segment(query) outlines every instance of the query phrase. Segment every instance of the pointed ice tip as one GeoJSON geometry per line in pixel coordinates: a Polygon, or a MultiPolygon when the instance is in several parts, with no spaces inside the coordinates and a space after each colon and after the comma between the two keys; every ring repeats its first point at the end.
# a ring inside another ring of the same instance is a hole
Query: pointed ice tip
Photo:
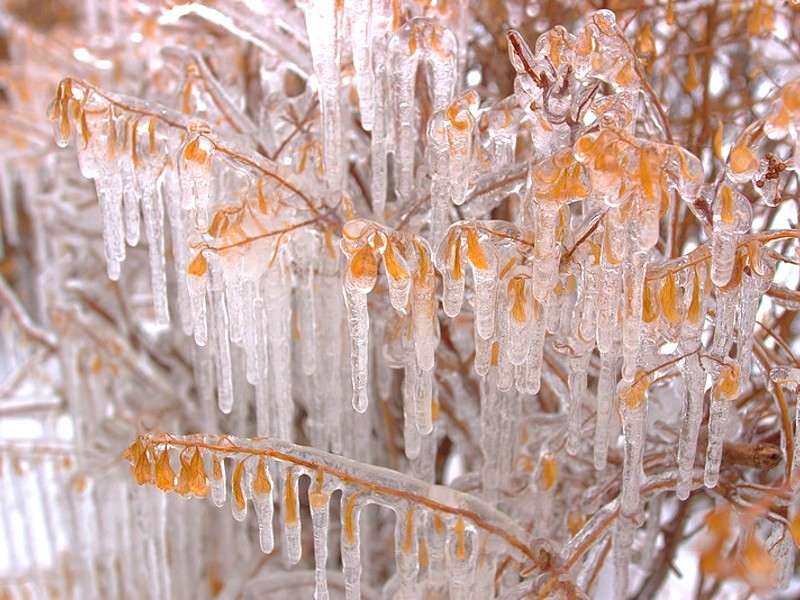
{"type": "Polygon", "coordinates": [[[352,403],[354,410],[362,414],[366,412],[368,405],[368,397],[365,389],[359,392],[355,392],[353,396],[352,403]]]}

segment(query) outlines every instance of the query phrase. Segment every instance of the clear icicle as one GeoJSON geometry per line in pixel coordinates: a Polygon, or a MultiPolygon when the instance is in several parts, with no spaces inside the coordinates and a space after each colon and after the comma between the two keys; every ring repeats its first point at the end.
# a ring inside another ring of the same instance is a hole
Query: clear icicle
{"type": "Polygon", "coordinates": [[[120,265],[124,261],[126,253],[125,248],[124,229],[122,211],[122,192],[120,179],[113,175],[99,176],[96,180],[97,193],[103,219],[103,237],[105,245],[105,253],[109,278],[115,281],[120,277],[120,265]]]}
{"type": "Polygon", "coordinates": [[[419,570],[419,561],[416,508],[413,504],[403,509],[397,510],[394,536],[395,544],[395,557],[397,573],[400,580],[403,597],[409,600],[417,597],[416,589],[416,580],[419,570]]]}
{"type": "Polygon", "coordinates": [[[187,272],[189,261],[187,244],[185,240],[184,225],[184,212],[175,200],[179,195],[179,186],[177,177],[173,169],[165,169],[162,175],[156,183],[157,202],[166,207],[170,223],[170,236],[172,244],[172,254],[174,258],[174,270],[176,282],[176,292],[178,312],[182,331],[187,335],[192,335],[193,329],[193,320],[187,280],[187,272]]]}
{"type": "Polygon", "coordinates": [[[589,351],[569,359],[569,379],[568,383],[569,393],[568,422],[568,432],[566,450],[571,455],[577,454],[581,440],[581,406],[586,393],[588,368],[591,355],[589,351]]]}
{"type": "Polygon", "coordinates": [[[452,227],[446,237],[440,242],[437,251],[437,267],[442,276],[443,283],[442,306],[444,313],[449,317],[456,317],[459,313],[463,304],[465,285],[465,279],[462,260],[462,239],[459,231],[452,227]]]}
{"type": "Polygon", "coordinates": [[[360,587],[360,581],[362,568],[361,564],[360,549],[359,521],[360,507],[358,500],[360,495],[344,490],[341,496],[341,554],[345,584],[345,594],[346,600],[360,600],[361,596],[360,587]]]}
{"type": "Polygon", "coordinates": [[[432,370],[434,366],[435,349],[438,342],[436,326],[436,312],[437,304],[435,294],[435,281],[430,248],[424,240],[415,240],[418,256],[418,265],[413,287],[413,299],[412,312],[413,332],[416,360],[421,369],[428,371],[432,370]]]}
{"type": "Polygon", "coordinates": [[[416,396],[417,392],[417,387],[418,371],[413,356],[405,367],[405,375],[402,388],[403,396],[404,430],[404,446],[406,457],[412,460],[418,458],[421,446],[420,433],[416,424],[417,400],[416,396]]]}
{"type": "Polygon", "coordinates": [[[373,127],[373,84],[373,73],[372,54],[373,50],[372,35],[372,4],[372,0],[352,0],[350,16],[353,56],[353,60],[362,126],[366,131],[371,131],[373,127]]]}
{"type": "Polygon", "coordinates": [[[284,552],[287,560],[290,564],[296,564],[300,560],[302,551],[301,538],[301,523],[299,511],[299,505],[298,484],[296,475],[292,469],[287,469],[283,485],[283,492],[282,515],[285,540],[284,552]]]}
{"type": "Polygon", "coordinates": [[[353,395],[353,408],[357,411],[362,413],[366,411],[368,403],[367,385],[368,375],[368,352],[369,318],[367,307],[367,294],[358,290],[345,290],[346,305],[349,313],[348,322],[350,331],[351,347],[351,364],[353,395]]]}
{"type": "MultiPolygon", "coordinates": [[[[486,376],[489,370],[491,358],[492,343],[491,339],[485,339],[478,335],[477,331],[474,331],[475,349],[474,368],[476,373],[481,376],[486,376]]],[[[473,329],[476,329],[476,321],[473,329]]]]}
{"type": "Polygon", "coordinates": [[[283,265],[279,264],[276,268],[276,272],[262,280],[263,290],[266,303],[266,323],[268,327],[268,351],[270,366],[269,379],[270,383],[269,394],[270,405],[275,408],[276,419],[271,425],[271,435],[279,439],[290,440],[294,415],[294,400],[292,394],[291,361],[291,345],[292,341],[291,326],[291,291],[283,269],[283,265]]]}
{"type": "Polygon", "coordinates": [[[389,45],[390,74],[387,78],[391,83],[392,112],[396,119],[395,161],[396,193],[401,204],[407,204],[411,199],[413,187],[416,133],[415,132],[415,97],[417,64],[419,59],[417,32],[414,19],[399,29],[392,38],[389,45]]]}
{"type": "MultiPolygon", "coordinates": [[[[236,344],[244,345],[244,324],[243,315],[244,299],[243,295],[244,283],[238,273],[232,273],[226,272],[225,293],[225,302],[228,309],[229,327],[229,333],[230,341],[236,344]]],[[[248,324],[252,327],[253,324],[251,320],[248,324]]]]}
{"type": "Polygon", "coordinates": [[[501,465],[497,450],[502,409],[502,403],[501,396],[497,389],[494,371],[487,377],[481,378],[480,385],[481,398],[480,407],[480,435],[481,449],[483,456],[483,465],[481,471],[483,490],[490,497],[500,487],[501,465]]]}
{"type": "Polygon", "coordinates": [[[344,164],[342,158],[342,114],[339,87],[340,77],[339,68],[340,48],[341,44],[340,33],[342,26],[342,11],[339,3],[316,0],[310,0],[305,8],[305,19],[311,53],[319,88],[323,128],[323,152],[326,178],[330,189],[337,191],[341,189],[344,171],[344,164]]]}
{"type": "Polygon", "coordinates": [[[712,394],[709,410],[708,429],[708,443],[706,453],[704,476],[704,483],[706,487],[711,488],[715,487],[718,481],[728,416],[730,408],[730,402],[715,390],[712,394]]]}
{"type": "Polygon", "coordinates": [[[269,469],[264,459],[259,459],[254,468],[250,465],[250,487],[252,500],[258,523],[259,541],[261,551],[267,554],[272,553],[274,546],[273,517],[273,484],[269,473],[269,469]]]}
{"type": "Polygon", "coordinates": [[[313,488],[309,490],[309,504],[312,518],[315,570],[315,585],[314,600],[327,600],[329,596],[328,592],[326,564],[328,551],[327,547],[329,523],[329,496],[316,482],[312,484],[313,488]]]}
{"type": "Polygon", "coordinates": [[[208,330],[206,301],[207,275],[198,276],[192,275],[184,276],[187,282],[193,326],[193,331],[195,343],[199,346],[205,346],[208,341],[208,330]]]}
{"type": "Polygon", "coordinates": [[[679,499],[684,500],[688,498],[692,485],[692,481],[698,438],[702,417],[706,374],[696,353],[684,358],[681,363],[686,389],[681,419],[678,450],[678,480],[676,493],[679,499]]]}
{"type": "Polygon", "coordinates": [[[157,324],[167,325],[169,321],[167,286],[165,259],[164,224],[164,208],[160,197],[152,185],[145,185],[142,194],[142,208],[145,225],[145,231],[148,243],[149,261],[154,310],[157,324]]]}
{"type": "Polygon", "coordinates": [[[129,159],[122,160],[122,175],[123,203],[125,226],[125,237],[126,241],[129,246],[136,246],[140,238],[140,213],[139,196],[132,165],[129,159]]]}
{"type": "Polygon", "coordinates": [[[739,287],[735,287],[730,289],[719,288],[715,290],[716,300],[716,315],[714,321],[714,333],[710,351],[715,356],[724,356],[728,354],[732,344],[740,291],[739,287]]]}
{"type": "Polygon", "coordinates": [[[463,204],[470,184],[470,172],[473,156],[473,132],[475,128],[475,119],[480,101],[478,94],[475,90],[469,90],[452,102],[447,110],[448,116],[447,129],[450,184],[450,194],[452,202],[457,205],[463,204]]]}
{"type": "MultiPolygon", "coordinates": [[[[371,171],[370,192],[373,204],[373,215],[378,222],[383,222],[386,203],[387,189],[387,121],[386,107],[388,96],[388,87],[386,69],[385,64],[375,67],[374,92],[374,118],[370,143],[370,161],[371,171]]],[[[379,46],[375,46],[374,52],[379,51],[379,46]]],[[[382,46],[384,42],[377,42],[382,46]]]]}
{"type": "Polygon", "coordinates": [[[520,276],[510,279],[508,286],[508,292],[509,296],[505,313],[506,319],[506,326],[508,333],[508,356],[511,363],[516,366],[524,364],[530,351],[530,337],[529,333],[532,317],[530,296],[528,292],[528,286],[524,277],[520,276]]]}
{"type": "Polygon", "coordinates": [[[217,369],[217,399],[219,408],[222,413],[227,414],[231,412],[233,404],[233,391],[232,368],[229,337],[228,332],[228,317],[225,302],[223,268],[217,256],[211,256],[209,260],[209,291],[212,315],[215,364],[217,369]]]}
{"type": "Polygon", "coordinates": [[[533,303],[532,328],[531,344],[528,357],[526,379],[527,389],[527,393],[532,394],[536,394],[540,391],[543,361],[544,345],[546,332],[545,330],[546,326],[544,313],[544,309],[534,299],[533,303]]]}
{"type": "Polygon", "coordinates": [[[496,260],[493,255],[491,260],[486,269],[477,268],[473,265],[472,270],[475,293],[474,298],[475,309],[476,329],[478,336],[488,340],[494,332],[496,307],[497,281],[497,267],[496,260]]]}
{"type": "Polygon", "coordinates": [[[754,340],[754,331],[758,308],[762,298],[762,292],[759,288],[759,276],[753,272],[749,274],[743,274],[741,286],[737,323],[737,360],[739,364],[742,381],[750,379],[752,363],[752,351],[754,340]]]}
{"type": "Polygon", "coordinates": [[[744,204],[738,199],[739,195],[730,188],[727,183],[723,183],[714,205],[715,210],[713,221],[712,243],[711,278],[714,284],[719,287],[725,286],[731,278],[735,264],[738,237],[736,229],[737,221],[737,204],[744,204]]]}
{"type": "Polygon", "coordinates": [[[343,313],[343,302],[341,292],[338,288],[338,279],[327,277],[319,282],[320,306],[326,307],[325,311],[319,310],[315,316],[318,321],[317,330],[319,355],[315,375],[315,393],[318,397],[317,402],[325,409],[321,416],[324,420],[324,429],[333,452],[341,452],[342,426],[342,412],[351,399],[346,396],[343,385],[345,378],[342,373],[343,313]]]}
{"type": "Polygon", "coordinates": [[[416,375],[415,398],[415,416],[416,428],[419,434],[424,436],[430,434],[433,429],[432,407],[433,401],[433,370],[426,370],[422,369],[417,366],[418,370],[416,375]]]}
{"type": "Polygon", "coordinates": [[[432,244],[438,245],[443,237],[447,226],[451,201],[450,186],[449,154],[447,140],[448,129],[444,113],[438,112],[431,117],[428,126],[428,167],[431,174],[431,204],[432,208],[431,237],[432,244]]]}
{"type": "Polygon", "coordinates": [[[618,354],[614,352],[600,352],[601,367],[597,385],[595,437],[594,442],[594,465],[596,470],[602,470],[606,468],[610,431],[610,425],[609,421],[616,388],[616,377],[618,354]]]}
{"type": "Polygon", "coordinates": [[[16,206],[15,183],[13,165],[9,165],[6,161],[0,161],[0,205],[2,213],[3,232],[10,246],[16,246],[19,242],[18,222],[16,206]]]}
{"type": "Polygon", "coordinates": [[[212,455],[211,477],[209,477],[209,485],[212,501],[217,508],[224,506],[226,499],[226,474],[225,461],[218,457],[212,455]]]}
{"type": "Polygon", "coordinates": [[[642,387],[647,385],[646,375],[639,375],[639,380],[634,381],[632,385],[622,381],[618,384],[618,392],[623,431],[624,445],[622,483],[622,489],[620,493],[620,510],[623,516],[631,516],[639,512],[640,496],[640,483],[642,472],[642,464],[644,451],[646,416],[647,412],[646,389],[642,387]]]}

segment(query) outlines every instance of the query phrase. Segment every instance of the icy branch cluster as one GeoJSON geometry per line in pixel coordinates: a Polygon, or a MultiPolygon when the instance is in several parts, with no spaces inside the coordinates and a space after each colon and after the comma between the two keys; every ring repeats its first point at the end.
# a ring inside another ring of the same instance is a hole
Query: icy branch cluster
{"type": "Polygon", "coordinates": [[[0,293],[5,381],[0,384],[0,444],[4,415],[37,414],[50,445],[32,439],[0,446],[0,463],[14,472],[2,480],[2,532],[12,541],[0,556],[0,597],[254,597],[270,593],[329,599],[652,597],[669,587],[669,567],[688,523],[706,525],[698,568],[705,578],[758,591],[788,586],[794,574],[795,540],[800,540],[800,381],[796,213],[800,159],[800,69],[780,57],[800,55],[798,11],[766,0],[728,6],[680,3],[589,12],[565,3],[563,19],[524,2],[501,3],[495,16],[473,2],[377,0],[163,4],[89,1],[44,25],[10,1],[0,12],[8,48],[0,161],[0,209],[6,256],[0,293]],[[734,51],[712,59],[715,34],[761,65],[740,74],[734,51]],[[37,519],[25,498],[33,498],[48,525],[44,543],[28,524],[37,519]],[[49,404],[18,399],[25,389],[48,390],[49,404]],[[215,509],[225,505],[254,530],[221,519],[215,509]],[[66,436],[53,424],[61,416],[68,424],[66,436]],[[263,563],[258,550],[284,558],[263,563]]]}

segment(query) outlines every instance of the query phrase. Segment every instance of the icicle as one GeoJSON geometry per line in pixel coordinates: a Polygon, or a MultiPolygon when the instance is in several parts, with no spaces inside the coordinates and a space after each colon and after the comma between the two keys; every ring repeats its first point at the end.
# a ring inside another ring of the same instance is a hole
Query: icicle
{"type": "Polygon", "coordinates": [[[492,360],[491,354],[493,345],[491,339],[484,339],[478,335],[476,328],[477,326],[477,322],[475,319],[473,329],[475,344],[475,349],[474,368],[477,374],[485,377],[489,370],[491,360],[492,360]]]}
{"type": "Polygon", "coordinates": [[[622,374],[623,378],[629,381],[634,376],[638,362],[640,351],[642,329],[643,293],[646,270],[646,255],[635,250],[630,261],[623,262],[623,304],[625,313],[622,332],[623,350],[623,361],[622,374]]]}
{"type": "Polygon", "coordinates": [[[750,378],[752,362],[752,350],[754,339],[754,331],[758,308],[761,302],[762,294],[765,290],[760,289],[759,275],[751,269],[749,274],[745,273],[742,277],[737,323],[737,360],[740,366],[740,374],[743,383],[750,378]]]}
{"type": "Polygon", "coordinates": [[[181,207],[185,210],[194,211],[195,223],[198,230],[203,231],[208,230],[209,222],[208,210],[212,184],[212,164],[214,147],[210,140],[201,134],[188,140],[182,149],[179,164],[179,171],[181,202],[181,207]]]}
{"type": "Polygon", "coordinates": [[[216,507],[220,508],[225,504],[226,498],[226,472],[224,460],[212,454],[211,457],[211,476],[209,479],[209,485],[211,492],[211,497],[213,502],[216,507]]]}
{"type": "Polygon", "coordinates": [[[223,267],[217,256],[211,255],[209,262],[209,291],[211,303],[213,329],[213,337],[215,348],[214,354],[217,373],[217,391],[219,410],[226,415],[231,412],[233,404],[232,368],[228,330],[228,316],[225,304],[223,267]]]}
{"type": "Polygon", "coordinates": [[[443,112],[436,112],[429,121],[427,135],[428,166],[431,176],[431,202],[432,210],[431,233],[431,242],[435,247],[440,243],[447,228],[451,202],[449,150],[447,140],[448,129],[446,117],[443,112]]]}
{"type": "Polygon", "coordinates": [[[324,490],[323,471],[318,471],[312,486],[309,490],[308,498],[312,519],[315,567],[315,585],[314,600],[328,600],[327,574],[327,542],[329,523],[329,494],[324,490]]]}
{"type": "Polygon", "coordinates": [[[344,391],[342,370],[343,302],[338,278],[320,276],[319,284],[320,304],[326,309],[318,311],[315,317],[318,321],[317,330],[318,345],[317,349],[319,353],[315,375],[315,392],[318,404],[325,408],[321,416],[324,421],[324,429],[333,452],[341,452],[342,428],[342,411],[350,400],[344,391]]]}
{"type": "Polygon", "coordinates": [[[419,570],[419,564],[418,541],[416,519],[416,507],[411,503],[403,510],[397,510],[394,536],[395,542],[395,556],[397,571],[405,598],[416,598],[416,580],[419,570]]]}
{"type": "Polygon", "coordinates": [[[620,509],[622,515],[630,517],[639,511],[640,495],[640,482],[644,449],[647,406],[647,389],[650,383],[650,377],[645,371],[639,371],[636,375],[633,382],[629,384],[622,380],[618,386],[618,392],[623,429],[624,443],[623,470],[620,509]]]}
{"type": "Polygon", "coordinates": [[[392,112],[397,120],[395,147],[395,163],[396,193],[401,204],[406,204],[411,200],[413,187],[415,145],[416,141],[415,124],[415,103],[416,75],[419,58],[416,20],[409,21],[393,35],[388,48],[391,73],[387,78],[391,84],[392,112]]]}
{"type": "Polygon", "coordinates": [[[133,171],[133,168],[129,160],[122,160],[122,177],[123,203],[125,226],[125,237],[126,241],[129,246],[136,246],[140,238],[140,214],[139,193],[133,171]]]}
{"type": "MultiPolygon", "coordinates": [[[[244,345],[244,325],[243,316],[244,302],[243,293],[244,283],[238,271],[240,264],[233,268],[226,268],[225,273],[225,303],[227,308],[229,323],[228,325],[230,341],[236,344],[244,345]]],[[[254,323],[252,321],[248,322],[248,327],[254,327],[254,323]]]]}
{"type": "Polygon", "coordinates": [[[597,315],[597,346],[600,352],[610,352],[615,339],[618,320],[618,309],[622,292],[622,286],[621,267],[622,259],[619,255],[623,246],[622,239],[622,229],[616,209],[612,212],[608,213],[604,220],[604,233],[602,249],[600,292],[597,315]]]}
{"type": "Polygon", "coordinates": [[[417,432],[424,436],[430,434],[433,429],[433,418],[432,414],[433,394],[433,370],[424,370],[417,367],[415,397],[415,419],[417,432]]]}
{"type": "Polygon", "coordinates": [[[97,194],[103,218],[103,237],[105,244],[105,253],[109,278],[115,281],[119,278],[121,263],[125,260],[124,229],[122,211],[122,191],[119,178],[113,175],[107,175],[96,178],[97,194]]]}
{"type": "Polygon", "coordinates": [[[452,531],[448,529],[447,538],[448,553],[449,597],[454,600],[467,600],[474,597],[474,578],[478,552],[476,547],[476,540],[472,539],[472,552],[467,551],[467,537],[466,524],[462,516],[456,518],[452,531]]]}
{"type": "Polygon", "coordinates": [[[609,420],[616,387],[616,375],[618,356],[617,352],[600,352],[601,367],[597,385],[595,434],[594,445],[594,465],[596,470],[603,470],[606,466],[610,431],[609,420]]]}
{"type": "Polygon", "coordinates": [[[395,243],[392,239],[388,239],[384,251],[383,258],[389,284],[389,297],[392,307],[400,313],[405,313],[407,309],[411,290],[412,279],[409,274],[409,268],[406,260],[395,247],[395,243]]]}
{"type": "Polygon", "coordinates": [[[202,347],[193,344],[191,345],[193,369],[195,385],[198,393],[204,431],[217,431],[217,418],[218,412],[215,404],[215,372],[212,353],[210,348],[202,347]]]}
{"type": "Polygon", "coordinates": [[[480,240],[476,229],[468,229],[466,233],[467,249],[467,255],[472,271],[475,294],[474,296],[476,331],[481,338],[487,339],[491,337],[494,331],[494,323],[496,310],[497,276],[497,259],[493,251],[487,252],[480,240]]]}
{"type": "Polygon", "coordinates": [[[299,257],[295,253],[299,275],[297,300],[298,310],[297,318],[300,332],[301,365],[303,372],[307,375],[312,375],[316,369],[316,359],[317,333],[315,314],[316,310],[314,288],[314,270],[319,250],[319,239],[316,235],[299,236],[299,242],[303,247],[299,257]]]}
{"type": "Polygon", "coordinates": [[[585,352],[581,355],[571,357],[569,361],[569,379],[568,383],[569,393],[568,422],[568,432],[566,450],[571,455],[576,455],[580,447],[581,439],[581,406],[586,393],[588,369],[591,356],[591,352],[585,352]]]}
{"type": "Polygon", "coordinates": [[[500,169],[513,162],[517,139],[513,115],[511,109],[505,107],[499,108],[491,110],[488,114],[488,125],[489,139],[492,145],[492,167],[495,171],[500,169]]]}
{"type": "Polygon", "coordinates": [[[356,411],[361,413],[365,412],[368,404],[367,383],[368,373],[368,355],[369,317],[367,309],[367,295],[373,288],[377,280],[378,264],[377,252],[363,240],[370,224],[365,221],[351,221],[346,224],[343,230],[342,248],[349,259],[344,282],[344,295],[347,308],[351,342],[351,363],[353,398],[353,406],[356,411]]]}
{"type": "Polygon", "coordinates": [[[509,297],[506,313],[506,320],[508,332],[508,356],[512,365],[524,365],[530,350],[530,338],[529,331],[532,318],[531,311],[532,303],[530,299],[529,288],[526,284],[526,278],[520,274],[509,280],[507,292],[509,297]]]}
{"type": "Polygon", "coordinates": [[[481,451],[483,455],[483,465],[481,471],[483,492],[490,498],[500,488],[501,465],[497,450],[502,408],[502,402],[500,394],[497,389],[495,372],[491,372],[489,376],[480,379],[480,435],[481,451]]]}
{"type": "Polygon", "coordinates": [[[714,333],[710,351],[714,355],[719,357],[727,355],[733,342],[732,336],[736,320],[736,315],[739,302],[739,295],[740,289],[738,285],[730,288],[719,288],[715,290],[716,300],[716,314],[714,320],[714,333]]]}
{"type": "Polygon", "coordinates": [[[527,393],[532,394],[537,394],[540,390],[543,361],[543,357],[546,328],[544,309],[536,300],[533,300],[531,345],[528,357],[526,379],[527,389],[527,393]]]}
{"type": "Polygon", "coordinates": [[[706,374],[701,365],[697,354],[692,354],[681,361],[681,367],[686,387],[682,412],[678,451],[678,480],[676,492],[679,499],[683,500],[687,499],[692,489],[694,465],[697,448],[698,437],[703,411],[704,394],[706,379],[706,374]]]}
{"type": "MultiPolygon", "coordinates": [[[[385,64],[375,66],[374,95],[374,119],[370,144],[370,162],[371,170],[370,193],[372,200],[374,218],[379,222],[384,222],[387,191],[387,119],[386,108],[389,92],[385,64]]],[[[374,53],[379,52],[379,47],[375,46],[374,53]]],[[[376,42],[382,47],[384,42],[376,42]]]]}
{"type": "Polygon", "coordinates": [[[360,507],[358,502],[359,494],[343,491],[341,498],[341,554],[345,584],[345,592],[346,600],[360,600],[361,596],[360,588],[361,566],[359,530],[359,521],[360,507]]]}
{"type": "Polygon", "coordinates": [[[349,16],[350,17],[353,54],[353,63],[355,71],[356,87],[359,99],[359,109],[362,127],[367,131],[371,131],[373,127],[373,73],[372,54],[373,50],[372,29],[372,0],[353,0],[349,16]]]}
{"type": "Polygon", "coordinates": [[[248,382],[254,385],[261,381],[263,374],[260,369],[261,363],[259,356],[259,350],[265,325],[265,320],[263,314],[263,301],[259,298],[255,281],[245,281],[243,285],[242,312],[242,321],[251,325],[243,328],[243,345],[245,350],[246,366],[246,377],[248,382]]]}
{"type": "Polygon", "coordinates": [[[739,366],[735,363],[727,363],[720,367],[715,383],[709,411],[708,436],[708,442],[705,465],[704,482],[706,487],[713,488],[717,484],[722,456],[724,439],[727,425],[727,420],[731,402],[737,397],[739,389],[739,366]]]}
{"type": "Polygon", "coordinates": [[[346,305],[349,312],[348,322],[350,331],[351,345],[351,361],[353,396],[353,408],[357,411],[362,413],[366,411],[368,403],[367,387],[369,319],[367,308],[367,294],[358,290],[345,290],[346,305]]]}
{"type": "Polygon", "coordinates": [[[231,480],[231,508],[233,518],[238,521],[242,521],[246,518],[247,510],[247,489],[245,477],[246,471],[245,457],[238,459],[238,461],[233,470],[231,480]]]}
{"type": "Polygon", "coordinates": [[[265,553],[271,553],[274,546],[273,523],[273,486],[266,461],[260,457],[254,468],[250,473],[250,493],[257,518],[258,524],[260,549],[265,553]]]}
{"type": "Polygon", "coordinates": [[[404,371],[405,375],[402,388],[403,400],[404,430],[404,448],[406,457],[412,460],[416,459],[419,455],[421,446],[420,433],[417,427],[417,400],[418,376],[420,372],[417,368],[413,356],[407,363],[404,371]]]}
{"type": "Polygon", "coordinates": [[[430,248],[424,240],[415,238],[414,243],[417,253],[417,271],[414,278],[412,314],[413,328],[413,336],[417,363],[422,370],[429,371],[433,369],[435,351],[438,340],[435,328],[436,316],[435,280],[430,248]]]}
{"type": "Polygon", "coordinates": [[[13,165],[9,165],[6,161],[0,161],[0,200],[2,203],[2,211],[3,233],[11,247],[16,246],[19,242],[18,223],[16,205],[15,182],[13,175],[13,165]]]}
{"type": "Polygon", "coordinates": [[[156,202],[162,206],[166,206],[170,224],[170,236],[172,244],[172,253],[174,260],[174,270],[176,282],[178,314],[183,332],[187,335],[193,335],[193,320],[187,280],[187,274],[189,261],[184,229],[184,213],[177,200],[180,196],[178,179],[173,169],[166,168],[156,183],[156,190],[158,198],[156,202]]]}
{"type": "Polygon", "coordinates": [[[208,340],[206,300],[207,280],[208,263],[203,253],[199,252],[188,266],[188,275],[186,279],[189,292],[189,296],[193,325],[193,330],[195,342],[198,346],[205,346],[208,340]]]}
{"type": "Polygon", "coordinates": [[[446,112],[447,117],[448,167],[450,186],[450,199],[454,204],[459,205],[463,204],[466,198],[466,193],[470,183],[470,168],[472,163],[473,147],[473,134],[475,127],[475,118],[477,114],[480,98],[475,90],[469,90],[451,103],[446,112]]]}
{"type": "Polygon", "coordinates": [[[295,564],[300,561],[302,551],[301,540],[301,524],[299,510],[298,484],[296,475],[291,468],[287,468],[283,488],[283,495],[282,512],[285,540],[284,552],[287,559],[290,564],[295,564]]]}
{"type": "MultiPolygon", "coordinates": [[[[416,24],[417,30],[421,31],[420,40],[425,49],[425,54],[429,64],[433,81],[429,81],[433,103],[433,110],[437,111],[445,109],[452,99],[458,74],[457,69],[457,39],[450,29],[443,27],[428,19],[415,19],[411,22],[416,24]]],[[[474,92],[467,92],[471,106],[478,100],[473,97],[474,92]]]]}
{"type": "Polygon", "coordinates": [[[458,226],[452,226],[443,240],[438,245],[436,257],[436,267],[442,275],[443,282],[442,305],[445,314],[452,318],[459,314],[463,302],[465,286],[465,279],[463,270],[462,247],[462,239],[461,232],[458,226]]]}
{"type": "Polygon", "coordinates": [[[749,229],[752,218],[752,211],[749,201],[731,188],[727,183],[723,183],[720,188],[714,204],[712,243],[711,278],[714,284],[719,287],[725,286],[731,278],[735,267],[737,243],[739,238],[739,234],[745,232],[749,229]]]}
{"type": "Polygon", "coordinates": [[[142,208],[145,224],[145,232],[147,236],[152,293],[156,322],[162,325],[168,325],[169,319],[165,263],[164,230],[164,209],[160,196],[156,194],[156,188],[148,184],[142,191],[142,208]]]}
{"type": "Polygon", "coordinates": [[[268,343],[268,351],[270,366],[269,402],[274,409],[275,420],[271,423],[271,436],[290,441],[294,416],[294,400],[292,394],[291,359],[291,289],[286,281],[282,264],[277,264],[275,274],[263,278],[262,282],[266,308],[266,325],[268,325],[268,336],[264,338],[268,343]]]}
{"type": "Polygon", "coordinates": [[[345,163],[342,151],[342,137],[343,129],[340,90],[340,73],[339,64],[341,48],[342,12],[343,3],[312,0],[305,7],[305,19],[311,53],[315,74],[318,80],[323,132],[323,150],[326,180],[330,189],[336,191],[342,190],[345,163]]]}

